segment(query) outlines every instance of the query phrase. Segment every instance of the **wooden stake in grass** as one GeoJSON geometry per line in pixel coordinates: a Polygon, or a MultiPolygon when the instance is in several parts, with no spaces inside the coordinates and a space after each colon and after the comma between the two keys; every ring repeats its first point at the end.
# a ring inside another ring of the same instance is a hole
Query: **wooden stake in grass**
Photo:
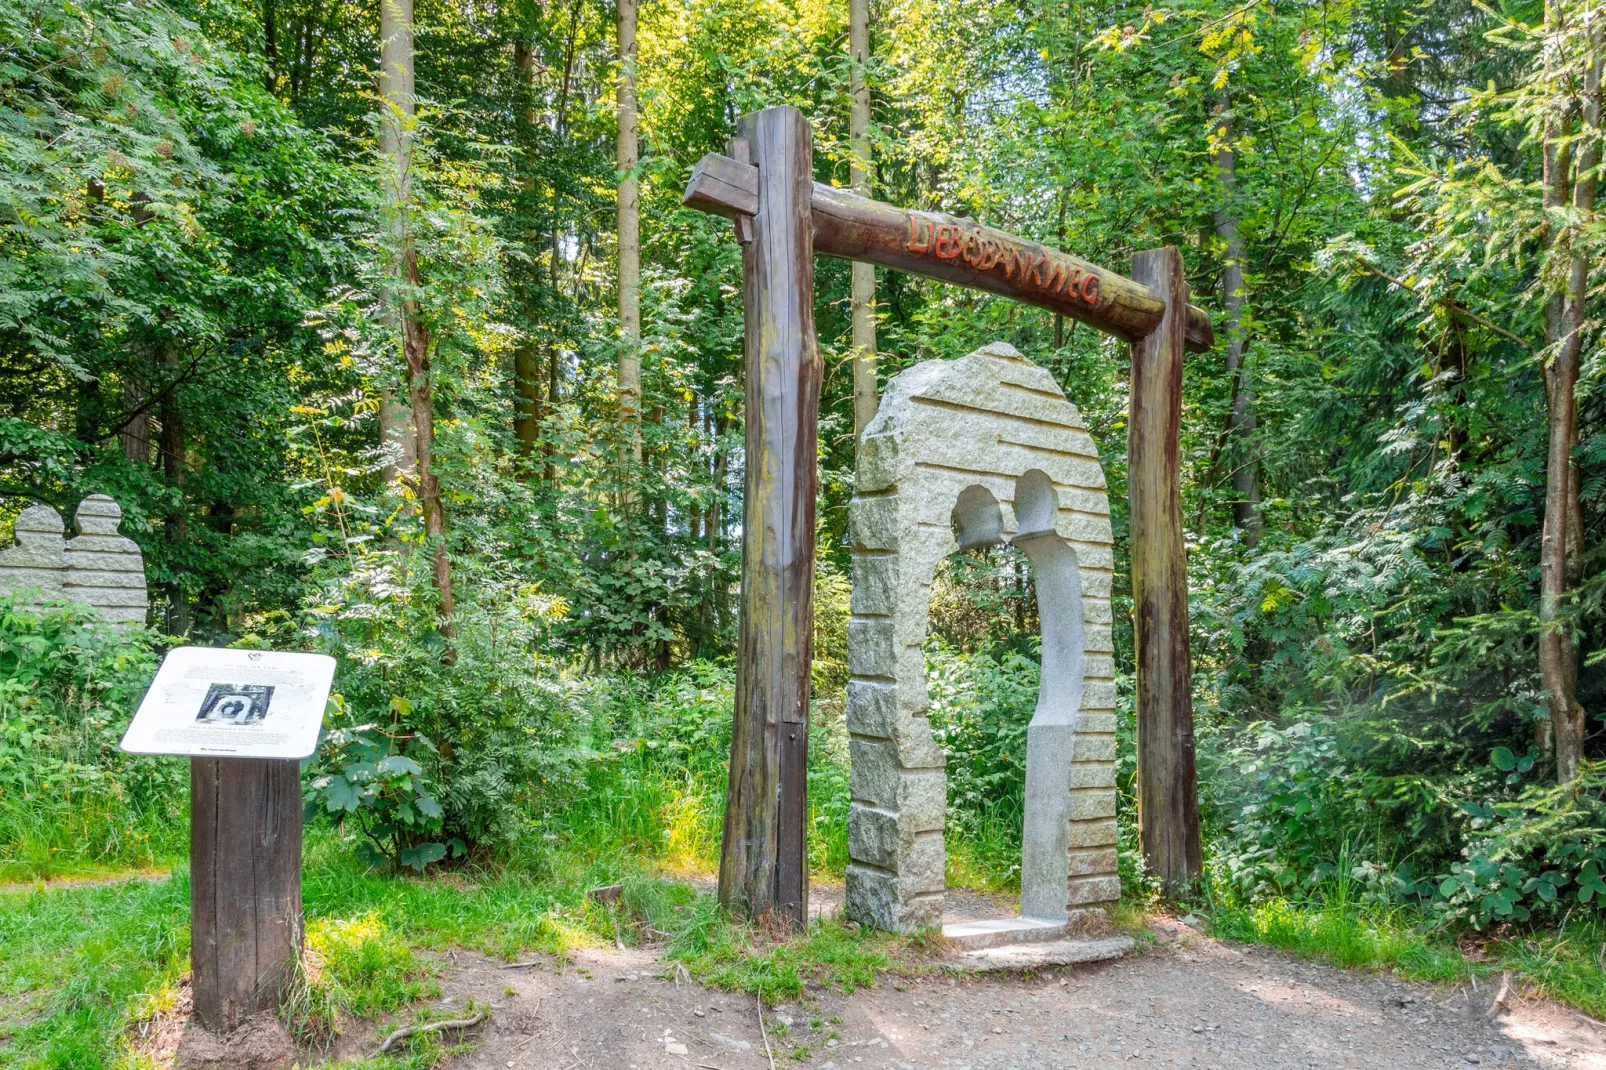
{"type": "Polygon", "coordinates": [[[191,954],[195,1013],[206,1029],[222,1035],[232,1031],[253,1014],[277,1009],[280,992],[292,978],[302,947],[303,925],[301,882],[302,814],[299,764],[296,760],[192,757],[191,762],[191,954]]]}
{"type": "Polygon", "coordinates": [[[1143,858],[1167,895],[1184,896],[1194,887],[1202,871],[1202,846],[1197,796],[1189,645],[1187,569],[1181,510],[1179,433],[1188,294],[1180,253],[1173,246],[1139,253],[1132,260],[1134,278],[1160,299],[1165,311],[1158,329],[1132,346],[1128,487],[1132,556],[1138,820],[1143,858]]]}

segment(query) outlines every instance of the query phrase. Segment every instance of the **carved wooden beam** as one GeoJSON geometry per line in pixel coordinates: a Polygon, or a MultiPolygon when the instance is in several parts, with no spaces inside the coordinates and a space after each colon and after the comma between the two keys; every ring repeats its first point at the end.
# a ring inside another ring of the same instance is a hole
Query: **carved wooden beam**
{"type": "MultiPolygon", "coordinates": [[[[952,216],[899,208],[815,181],[810,204],[816,252],[928,276],[995,293],[1058,312],[1129,342],[1142,340],[1159,326],[1164,314],[1164,301],[1148,287],[1075,256],[952,216]]],[[[696,164],[683,199],[684,205],[736,220],[739,236],[758,207],[758,168],[752,164],[713,152],[696,164]]],[[[1188,349],[1205,350],[1214,346],[1213,326],[1205,310],[1189,305],[1186,329],[1188,349]]]]}

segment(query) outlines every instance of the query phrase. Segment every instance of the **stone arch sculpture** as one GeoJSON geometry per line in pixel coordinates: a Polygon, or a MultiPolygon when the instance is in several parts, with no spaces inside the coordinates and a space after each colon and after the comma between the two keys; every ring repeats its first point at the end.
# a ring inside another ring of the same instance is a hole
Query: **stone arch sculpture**
{"type": "Polygon", "coordinates": [[[39,591],[45,601],[60,599],[92,606],[103,619],[118,624],[142,624],[147,617],[148,595],[142,554],[137,544],[118,533],[123,510],[111,497],[95,493],[82,500],[75,514],[76,537],[64,539],[65,523],[53,507],[37,504],[24,509],[13,526],[17,545],[0,551],[0,595],[39,591]]]}
{"type": "Polygon", "coordinates": [[[851,756],[847,912],[855,920],[894,931],[935,924],[943,917],[946,784],[943,752],[930,734],[923,652],[931,587],[939,562],[958,549],[1009,542],[1027,552],[1032,563],[1042,623],[1042,684],[1028,735],[1021,916],[1064,927],[1077,911],[1120,898],[1116,863],[1114,695],[1111,631],[1112,540],[1105,480],[1092,438],[1050,374],[1005,343],[993,343],[956,361],[924,361],[893,378],[861,443],[851,518],[853,565],[847,712],[851,756]]]}

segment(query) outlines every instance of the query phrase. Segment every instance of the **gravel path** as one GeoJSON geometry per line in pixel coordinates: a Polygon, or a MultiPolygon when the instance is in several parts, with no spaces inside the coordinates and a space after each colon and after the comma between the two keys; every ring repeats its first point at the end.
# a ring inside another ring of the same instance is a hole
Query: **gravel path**
{"type": "MultiPolygon", "coordinates": [[[[1437,990],[1305,963],[1262,949],[1219,944],[1163,922],[1159,946],[1118,963],[1061,969],[1031,977],[999,975],[933,976],[889,983],[850,996],[813,990],[805,1002],[771,1009],[766,1016],[776,1066],[805,1065],[824,1070],[1035,1070],[1140,1066],[1224,1070],[1349,1067],[1410,1068],[1562,1067],[1606,1070],[1606,1034],[1568,1010],[1541,1002],[1518,1004],[1492,1022],[1485,1017],[1492,991],[1437,990]]],[[[468,996],[498,1005],[477,1049],[453,1063],[454,1070],[769,1070],[755,1000],[657,976],[665,971],[648,950],[582,952],[568,965],[514,971],[462,952],[445,980],[448,1002],[468,996]]]]}

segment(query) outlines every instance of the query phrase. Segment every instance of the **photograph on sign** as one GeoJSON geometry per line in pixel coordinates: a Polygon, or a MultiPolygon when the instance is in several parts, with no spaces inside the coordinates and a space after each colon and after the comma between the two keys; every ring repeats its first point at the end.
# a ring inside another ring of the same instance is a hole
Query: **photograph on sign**
{"type": "Polygon", "coordinates": [[[334,659],[324,655],[267,651],[180,647],[166,657],[123,739],[122,748],[131,753],[300,759],[311,755],[315,750],[335,667],[334,659]]]}
{"type": "Polygon", "coordinates": [[[211,724],[255,725],[265,720],[274,689],[272,685],[212,683],[196,721],[211,724]]]}

